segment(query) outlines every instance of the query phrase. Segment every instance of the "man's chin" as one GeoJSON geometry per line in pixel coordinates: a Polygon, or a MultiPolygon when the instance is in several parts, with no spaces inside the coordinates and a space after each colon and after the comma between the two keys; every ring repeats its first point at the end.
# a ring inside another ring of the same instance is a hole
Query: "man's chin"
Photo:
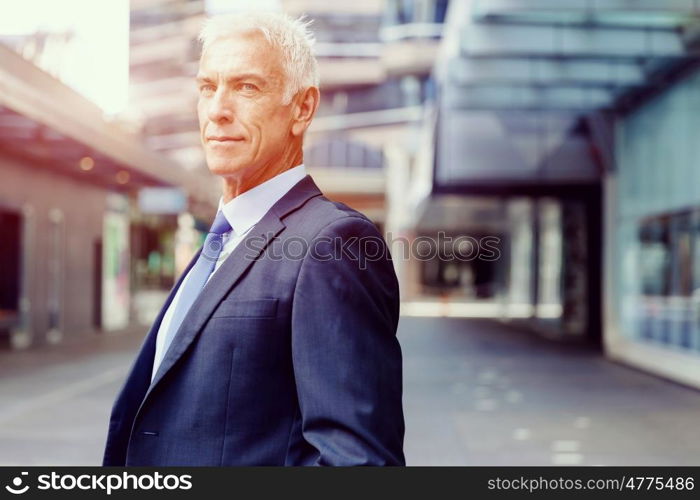
{"type": "Polygon", "coordinates": [[[224,177],[235,176],[240,175],[246,166],[242,165],[214,161],[215,162],[208,162],[208,167],[211,173],[215,175],[224,177]]]}

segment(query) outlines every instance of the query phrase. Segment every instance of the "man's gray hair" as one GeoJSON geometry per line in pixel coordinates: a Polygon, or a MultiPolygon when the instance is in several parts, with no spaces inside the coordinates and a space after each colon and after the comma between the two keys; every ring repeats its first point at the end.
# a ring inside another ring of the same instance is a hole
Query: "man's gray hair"
{"type": "Polygon", "coordinates": [[[308,29],[312,22],[302,17],[295,19],[281,12],[267,11],[245,11],[237,13],[221,15],[206,20],[198,38],[203,43],[203,53],[215,40],[244,32],[257,30],[261,32],[270,44],[280,49],[287,78],[283,99],[285,104],[289,103],[295,93],[312,86],[319,86],[320,80],[317,62],[313,54],[312,48],[315,42],[314,34],[308,29]]]}

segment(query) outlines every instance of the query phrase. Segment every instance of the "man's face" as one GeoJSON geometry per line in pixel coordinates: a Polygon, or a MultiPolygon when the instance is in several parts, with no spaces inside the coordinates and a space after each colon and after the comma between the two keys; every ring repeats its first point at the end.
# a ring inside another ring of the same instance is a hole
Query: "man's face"
{"type": "Polygon", "coordinates": [[[258,175],[282,156],[291,141],[292,105],[282,105],[286,81],[281,56],[267,41],[260,32],[248,32],[217,40],[210,45],[201,57],[197,82],[199,90],[198,113],[201,138],[208,166],[212,173],[222,176],[244,177],[253,174],[258,175]]]}

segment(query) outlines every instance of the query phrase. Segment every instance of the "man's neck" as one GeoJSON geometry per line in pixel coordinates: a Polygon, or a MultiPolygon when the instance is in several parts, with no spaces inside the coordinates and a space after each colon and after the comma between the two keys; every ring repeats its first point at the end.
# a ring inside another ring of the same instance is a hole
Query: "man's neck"
{"type": "Polygon", "coordinates": [[[279,162],[274,165],[257,169],[248,175],[234,176],[223,177],[222,194],[223,202],[227,203],[237,196],[269,180],[285,171],[297,166],[303,163],[303,155],[301,150],[289,160],[284,162],[279,162]]]}

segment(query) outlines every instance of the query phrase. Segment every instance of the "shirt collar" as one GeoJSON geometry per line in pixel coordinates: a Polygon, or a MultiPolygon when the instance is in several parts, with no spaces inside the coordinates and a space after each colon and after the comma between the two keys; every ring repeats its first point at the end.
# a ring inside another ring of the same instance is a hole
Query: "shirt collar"
{"type": "Polygon", "coordinates": [[[296,184],[306,176],[304,163],[283,172],[237,196],[227,203],[223,204],[223,196],[219,200],[218,210],[223,211],[224,215],[231,226],[235,235],[241,235],[245,233],[261,219],[279,199],[283,196],[296,184]]]}

